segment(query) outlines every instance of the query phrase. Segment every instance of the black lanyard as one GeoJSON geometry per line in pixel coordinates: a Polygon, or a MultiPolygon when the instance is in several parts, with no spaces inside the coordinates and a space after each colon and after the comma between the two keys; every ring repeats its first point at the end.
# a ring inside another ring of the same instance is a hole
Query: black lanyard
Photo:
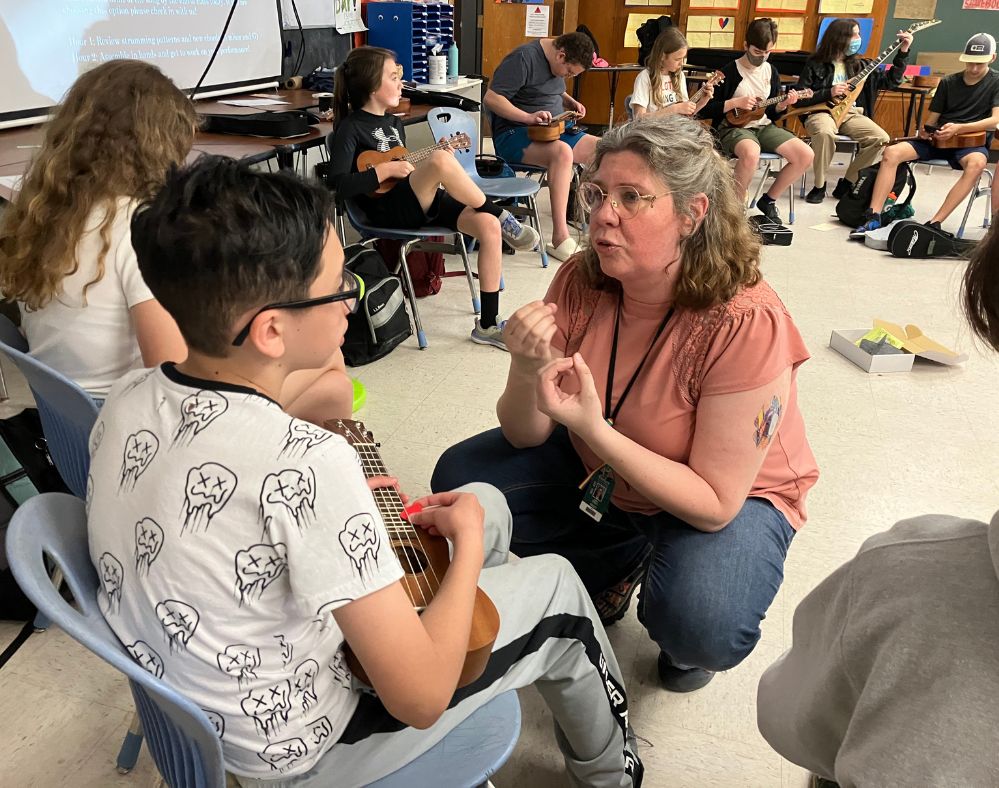
{"type": "Polygon", "coordinates": [[[623,296],[619,295],[616,314],[612,346],[608,366],[604,412],[604,418],[612,426],[622,406],[645,364],[651,352],[672,316],[675,310],[671,307],[667,312],[659,326],[646,352],[612,411],[610,410],[613,392],[614,376],[619,335],[619,326],[622,307],[623,296]]]}

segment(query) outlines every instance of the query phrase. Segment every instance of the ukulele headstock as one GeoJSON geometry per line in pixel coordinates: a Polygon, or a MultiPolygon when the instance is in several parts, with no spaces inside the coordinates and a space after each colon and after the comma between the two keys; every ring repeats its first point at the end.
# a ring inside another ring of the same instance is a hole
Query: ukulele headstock
{"type": "Polygon", "coordinates": [[[361,421],[343,419],[327,420],[323,426],[331,432],[344,438],[351,446],[355,447],[359,445],[371,444],[375,444],[373,435],[365,426],[361,421]]]}
{"type": "Polygon", "coordinates": [[[447,146],[450,150],[463,150],[468,153],[471,149],[471,140],[467,134],[463,132],[458,132],[453,134],[446,140],[447,146]]]}

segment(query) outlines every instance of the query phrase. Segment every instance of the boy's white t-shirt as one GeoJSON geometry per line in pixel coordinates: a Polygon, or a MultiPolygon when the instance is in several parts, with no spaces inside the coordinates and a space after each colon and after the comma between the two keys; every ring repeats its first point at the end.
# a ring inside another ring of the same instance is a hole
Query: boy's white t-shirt
{"type": "MultiPolygon", "coordinates": [[[[733,92],[733,97],[752,96],[766,100],[770,97],[772,73],[772,67],[768,60],[758,67],[745,66],[741,58],[736,61],[736,66],[743,79],[733,92]]],[[[742,128],[760,128],[773,123],[765,113],[760,119],[748,123],[742,128]]]]}
{"type": "Polygon", "coordinates": [[[643,69],[636,78],[630,103],[634,106],[641,106],[651,113],[675,103],[687,101],[688,97],[685,78],[680,80],[680,91],[676,92],[671,87],[671,82],[666,79],[663,103],[659,104],[651,94],[651,76],[648,69],[643,69]]]}
{"type": "Polygon", "coordinates": [[[403,574],[353,448],[342,437],[284,414],[277,404],[251,389],[188,378],[170,365],[131,373],[114,386],[90,437],[92,462],[87,495],[90,555],[100,577],[99,604],[106,620],[135,661],[204,709],[218,730],[227,770],[240,775],[276,779],[306,772],[337,741],[358,703],[342,649],[344,637],[331,613],[339,607],[396,582],[403,574]]]}
{"type": "Polygon", "coordinates": [[[140,273],[130,235],[130,222],[137,203],[127,197],[116,200],[116,214],[109,229],[110,245],[105,257],[103,277],[87,289],[84,306],[84,287],[96,277],[102,240],[99,229],[106,215],[105,207],[91,211],[76,250],[78,269],[63,280],[61,293],[39,310],[30,311],[21,304],[22,325],[32,356],[74,381],[94,397],[105,398],[113,383],[129,371],[144,366],[129,309],[153,298],[140,273]]]}

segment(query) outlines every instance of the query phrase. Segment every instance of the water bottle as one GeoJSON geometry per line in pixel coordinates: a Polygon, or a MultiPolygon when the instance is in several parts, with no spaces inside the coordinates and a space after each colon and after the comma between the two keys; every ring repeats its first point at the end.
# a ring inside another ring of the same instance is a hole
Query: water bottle
{"type": "Polygon", "coordinates": [[[891,209],[897,200],[897,196],[894,192],[890,192],[887,197],[883,205],[881,212],[882,217],[888,219],[882,223],[886,224],[890,221],[891,213],[891,209]]]}
{"type": "Polygon", "coordinates": [[[447,74],[449,82],[456,82],[458,77],[458,68],[459,52],[455,41],[453,39],[448,50],[447,61],[448,65],[447,74]]]}

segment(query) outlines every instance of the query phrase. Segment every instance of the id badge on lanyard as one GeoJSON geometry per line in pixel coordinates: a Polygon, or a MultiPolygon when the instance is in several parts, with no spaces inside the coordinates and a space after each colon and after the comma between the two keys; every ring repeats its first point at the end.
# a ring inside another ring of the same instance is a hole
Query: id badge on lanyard
{"type": "MultiPolygon", "coordinates": [[[[584,492],[579,508],[596,522],[600,522],[609,510],[615,485],[615,475],[611,466],[605,463],[586,477],[580,485],[584,492]]],[[[653,348],[662,334],[674,311],[671,307],[664,317],[647,350],[613,410],[611,406],[621,312],[621,298],[619,298],[615,322],[612,347],[609,360],[605,401],[605,420],[612,426],[625,400],[646,362],[653,348]]]]}

